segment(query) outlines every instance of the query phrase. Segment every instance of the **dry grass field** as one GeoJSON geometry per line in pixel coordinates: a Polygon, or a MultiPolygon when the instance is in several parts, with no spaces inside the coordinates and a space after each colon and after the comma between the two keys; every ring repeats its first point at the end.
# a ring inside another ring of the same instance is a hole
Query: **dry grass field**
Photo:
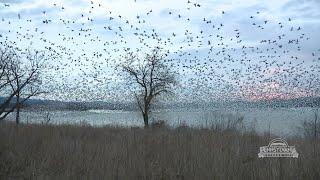
{"type": "MultiPolygon", "coordinates": [[[[73,126],[67,125],[63,126],[45,125],[16,125],[8,123],[0,123],[0,179],[80,179],[149,180],[157,179],[162,180],[168,180],[172,179],[181,180],[224,179],[252,179],[256,180],[267,179],[320,179],[320,160],[319,153],[313,151],[315,147],[317,152],[320,148],[314,146],[315,140],[298,137],[293,137],[287,140],[290,145],[295,145],[300,158],[275,158],[259,159],[257,155],[260,146],[268,145],[270,138],[266,135],[259,135],[252,131],[244,133],[233,129],[216,130],[212,129],[195,129],[184,127],[173,129],[165,127],[155,127],[147,129],[137,128],[104,127],[98,128],[87,126],[73,126]]],[[[320,144],[319,139],[316,143],[320,144]]]]}

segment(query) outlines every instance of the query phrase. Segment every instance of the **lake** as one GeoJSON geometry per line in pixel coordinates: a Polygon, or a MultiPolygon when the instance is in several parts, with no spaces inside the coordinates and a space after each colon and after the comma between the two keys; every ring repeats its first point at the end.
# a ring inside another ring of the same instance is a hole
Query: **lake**
{"type": "MultiPolygon", "coordinates": [[[[316,109],[304,107],[302,108],[248,108],[242,109],[238,108],[232,109],[228,108],[210,109],[194,109],[164,110],[153,112],[150,118],[151,121],[158,120],[165,120],[170,126],[175,127],[179,126],[183,124],[193,127],[210,127],[214,124],[221,122],[226,122],[230,119],[236,119],[240,117],[244,118],[243,122],[248,129],[254,127],[259,133],[268,132],[270,127],[271,133],[281,136],[293,135],[298,132],[298,128],[303,120],[313,120],[314,118],[316,109]]],[[[21,122],[27,123],[40,123],[45,121],[48,114],[51,120],[50,123],[59,124],[79,124],[83,123],[92,125],[93,126],[100,126],[109,125],[131,127],[136,126],[143,127],[143,122],[142,117],[139,112],[131,111],[109,110],[90,110],[86,111],[51,111],[29,112],[21,112],[21,122]]],[[[14,114],[10,114],[9,120],[14,120],[14,114]]]]}

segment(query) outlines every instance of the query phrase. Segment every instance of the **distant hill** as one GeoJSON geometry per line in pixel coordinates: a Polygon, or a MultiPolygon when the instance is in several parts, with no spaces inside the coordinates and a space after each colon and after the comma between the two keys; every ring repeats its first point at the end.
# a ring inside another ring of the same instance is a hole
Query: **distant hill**
{"type": "Polygon", "coordinates": [[[213,102],[185,103],[174,103],[170,105],[168,105],[168,107],[173,108],[181,108],[185,107],[194,108],[219,108],[223,107],[228,108],[275,108],[284,107],[288,108],[297,107],[320,107],[320,97],[302,97],[304,98],[286,99],[276,99],[272,100],[254,101],[227,101],[213,102]]]}
{"type": "MultiPolygon", "coordinates": [[[[79,102],[73,101],[75,102],[69,101],[70,102],[62,101],[45,100],[35,99],[30,99],[24,103],[24,109],[32,110],[34,109],[38,109],[59,110],[77,110],[82,111],[92,109],[102,109],[117,110],[121,110],[125,109],[127,110],[131,110],[135,109],[134,103],[129,104],[109,102],[95,101],[97,102],[79,102]]],[[[5,97],[0,97],[0,103],[4,101],[5,101],[5,97]]],[[[13,98],[10,106],[14,105],[15,99],[15,98],[13,98]]]]}
{"type": "Polygon", "coordinates": [[[119,110],[131,110],[135,109],[134,103],[130,104],[119,103],[109,102],[104,102],[100,101],[92,102],[71,102],[73,101],[67,102],[60,101],[42,100],[30,100],[25,104],[25,108],[29,109],[34,108],[39,108],[53,110],[72,110],[83,111],[93,109],[98,109],[119,110]]]}
{"type": "MultiPolygon", "coordinates": [[[[301,98],[282,100],[277,99],[268,101],[254,101],[256,102],[242,101],[216,102],[182,103],[160,104],[156,105],[156,108],[170,108],[174,109],[185,108],[217,108],[221,107],[232,108],[236,107],[249,108],[260,108],[267,107],[271,108],[286,107],[320,107],[320,97],[305,97],[301,98]]],[[[97,109],[120,110],[138,110],[135,102],[130,103],[114,102],[105,102],[101,101],[87,102],[69,102],[48,100],[30,99],[24,104],[24,108],[30,110],[38,109],[59,110],[71,110],[82,111],[92,109],[97,109]]],[[[0,97],[0,102],[3,102],[6,98],[0,97]]],[[[15,98],[11,101],[14,102],[15,98]]],[[[13,103],[10,104],[13,105],[13,103]]]]}

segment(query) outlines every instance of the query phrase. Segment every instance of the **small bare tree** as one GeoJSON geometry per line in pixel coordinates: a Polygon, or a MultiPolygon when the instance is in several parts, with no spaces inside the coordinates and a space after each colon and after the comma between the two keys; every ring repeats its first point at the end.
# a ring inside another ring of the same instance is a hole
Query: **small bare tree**
{"type": "Polygon", "coordinates": [[[16,123],[19,124],[20,120],[20,110],[24,102],[32,97],[44,93],[40,91],[41,81],[41,77],[40,75],[43,68],[43,64],[45,57],[44,53],[41,53],[37,51],[33,52],[29,51],[22,53],[17,53],[11,48],[9,55],[5,55],[5,63],[2,67],[2,85],[4,90],[3,93],[8,96],[5,101],[1,104],[0,115],[0,120],[2,120],[15,110],[16,110],[16,123]],[[15,96],[15,102],[12,101],[15,96]],[[14,103],[14,105],[9,106],[14,103]]]}
{"type": "Polygon", "coordinates": [[[129,76],[129,82],[135,90],[134,94],[139,108],[142,114],[144,122],[145,127],[149,127],[149,114],[150,110],[155,98],[163,94],[172,93],[172,89],[176,82],[176,78],[175,73],[171,71],[169,67],[164,63],[165,59],[164,55],[161,54],[159,49],[154,49],[149,55],[148,53],[142,61],[137,56],[132,53],[128,54],[126,59],[127,63],[121,67],[129,76]]]}

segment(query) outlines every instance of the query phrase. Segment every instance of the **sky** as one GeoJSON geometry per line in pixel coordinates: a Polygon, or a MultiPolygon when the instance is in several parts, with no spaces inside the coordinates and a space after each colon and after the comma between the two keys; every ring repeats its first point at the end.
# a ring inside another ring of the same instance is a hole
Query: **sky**
{"type": "Polygon", "coordinates": [[[175,101],[264,100],[278,98],[291,98],[309,96],[319,96],[320,92],[319,66],[320,62],[320,46],[319,42],[320,28],[320,1],[315,0],[174,0],[67,0],[0,0],[0,42],[11,43],[19,47],[39,50],[43,50],[56,57],[47,62],[43,77],[43,88],[50,92],[39,97],[45,99],[87,101],[131,101],[132,88],[126,85],[126,79],[117,68],[121,63],[125,62],[124,55],[129,51],[133,51],[142,57],[154,47],[161,47],[168,56],[167,64],[178,74],[179,85],[175,88],[175,101]]]}

